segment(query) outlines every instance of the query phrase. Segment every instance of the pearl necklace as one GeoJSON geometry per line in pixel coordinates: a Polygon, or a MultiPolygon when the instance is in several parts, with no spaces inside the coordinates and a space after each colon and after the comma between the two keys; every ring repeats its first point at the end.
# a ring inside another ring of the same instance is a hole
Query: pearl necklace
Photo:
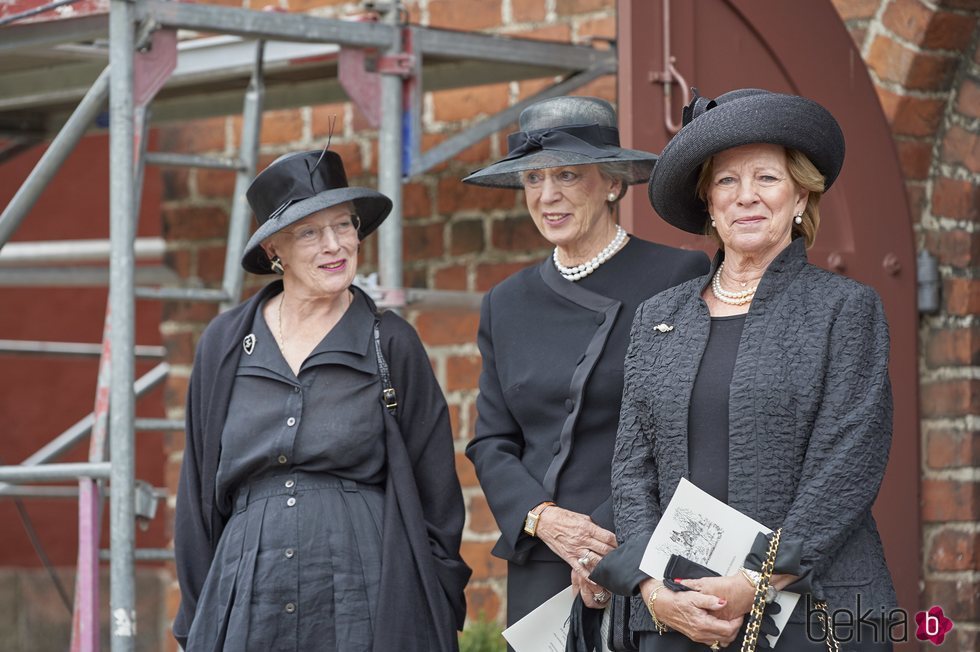
{"type": "Polygon", "coordinates": [[[723,261],[719,266],[713,278],[711,286],[713,295],[720,301],[729,305],[734,305],[739,306],[751,302],[758,288],[758,284],[746,290],[738,292],[730,292],[722,288],[720,281],[724,265],[723,261]]]}
{"type": "Polygon", "coordinates": [[[559,261],[559,257],[558,248],[556,247],[553,253],[553,260],[556,267],[560,274],[566,279],[570,281],[577,281],[593,273],[599,266],[605,262],[615,254],[625,241],[628,235],[626,231],[618,224],[616,226],[616,233],[612,241],[592,259],[574,267],[565,267],[559,261]]]}

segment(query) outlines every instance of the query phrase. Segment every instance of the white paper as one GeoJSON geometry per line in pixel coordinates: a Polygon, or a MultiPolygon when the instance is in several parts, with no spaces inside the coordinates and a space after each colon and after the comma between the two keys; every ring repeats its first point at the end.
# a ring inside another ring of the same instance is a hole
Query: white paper
{"type": "MultiPolygon", "coordinates": [[[[758,532],[771,533],[770,529],[706,493],[687,480],[682,478],[647,546],[639,568],[652,577],[663,579],[664,570],[671,554],[678,554],[723,575],[736,575],[752,547],[758,532]]],[[[782,607],[779,613],[773,615],[776,625],[781,633],[800,596],[796,593],[782,591],[777,594],[776,602],[782,607]]],[[[767,636],[774,647],[778,636],[767,636]]]]}
{"type": "MultiPolygon", "coordinates": [[[[516,652],[564,652],[570,623],[570,612],[576,596],[571,585],[548,600],[514,624],[503,631],[503,636],[516,652]]],[[[603,618],[603,641],[606,640],[605,632],[608,626],[603,618]]],[[[609,651],[603,644],[603,652],[609,651]]]]}

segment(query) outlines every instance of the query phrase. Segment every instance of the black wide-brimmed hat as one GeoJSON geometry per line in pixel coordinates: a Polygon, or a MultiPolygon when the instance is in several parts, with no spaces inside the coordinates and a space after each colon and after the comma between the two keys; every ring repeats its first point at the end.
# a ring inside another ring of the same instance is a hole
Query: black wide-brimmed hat
{"type": "Polygon", "coordinates": [[[522,188],[521,172],[535,169],[605,163],[620,163],[629,171],[629,183],[646,182],[657,159],[656,154],[620,147],[615,110],[608,101],[591,97],[557,97],[532,104],[522,111],[519,118],[520,131],[508,135],[508,154],[502,159],[467,176],[462,181],[478,185],[497,187],[522,188]]]}
{"type": "Polygon", "coordinates": [[[260,245],[265,240],[284,228],[317,211],[351,201],[360,220],[359,238],[363,239],[377,228],[390,212],[393,204],[389,198],[375,190],[349,186],[341,157],[331,150],[294,153],[282,156],[257,175],[246,192],[246,197],[254,213],[259,226],[246,245],[241,264],[247,271],[259,274],[273,273],[268,257],[260,245]]]}
{"type": "Polygon", "coordinates": [[[780,145],[797,150],[806,155],[825,179],[825,190],[829,189],[837,177],[844,160],[845,146],[843,134],[837,122],[827,109],[813,101],[799,96],[780,94],[758,89],[739,89],[722,95],[713,100],[696,95],[684,111],[682,128],[665,147],[652,174],[648,187],[650,202],[661,218],[676,227],[692,233],[703,234],[708,215],[706,204],[697,196],[696,186],[702,164],[712,156],[730,148],[757,143],[780,145]]]}

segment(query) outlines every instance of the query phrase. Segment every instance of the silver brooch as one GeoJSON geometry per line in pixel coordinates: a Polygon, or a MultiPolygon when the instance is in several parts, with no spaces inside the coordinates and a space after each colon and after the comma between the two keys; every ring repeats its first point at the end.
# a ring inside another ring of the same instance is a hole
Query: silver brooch
{"type": "Polygon", "coordinates": [[[666,333],[672,331],[674,327],[665,323],[661,323],[654,327],[654,330],[658,331],[661,333],[666,333]]]}
{"type": "Polygon", "coordinates": [[[256,342],[256,337],[252,332],[244,338],[243,343],[243,349],[247,355],[251,355],[254,350],[256,342]]]}

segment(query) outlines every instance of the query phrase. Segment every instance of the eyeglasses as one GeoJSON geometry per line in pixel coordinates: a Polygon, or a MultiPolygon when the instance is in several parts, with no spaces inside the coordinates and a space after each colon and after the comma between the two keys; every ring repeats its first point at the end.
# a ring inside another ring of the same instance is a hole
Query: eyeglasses
{"type": "Polygon", "coordinates": [[[306,246],[318,245],[327,229],[331,229],[338,241],[347,240],[358,234],[360,227],[360,220],[356,214],[350,214],[335,223],[322,226],[317,226],[313,224],[307,224],[292,230],[282,230],[282,232],[291,235],[298,244],[306,246]]]}

